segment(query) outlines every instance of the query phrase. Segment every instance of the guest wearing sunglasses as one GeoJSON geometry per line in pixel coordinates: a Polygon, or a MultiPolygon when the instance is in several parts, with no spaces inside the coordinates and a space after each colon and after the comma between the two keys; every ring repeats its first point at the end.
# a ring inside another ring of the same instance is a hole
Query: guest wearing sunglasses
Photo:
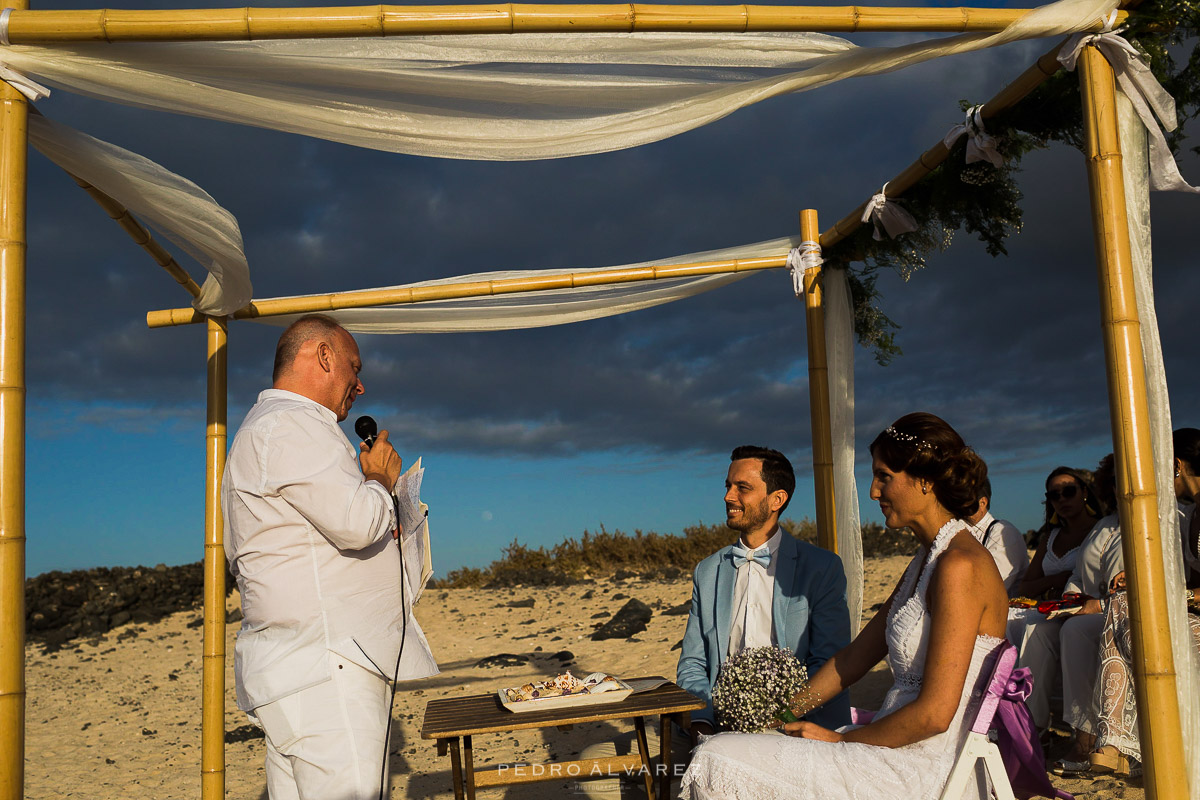
{"type": "MultiPolygon", "coordinates": [[[[1091,473],[1068,467],[1057,467],[1046,480],[1046,519],[1051,533],[1038,547],[1018,591],[1022,596],[1059,598],[1072,577],[1084,543],[1101,517],[1101,505],[1095,494],[1091,473]]],[[[1019,666],[1030,668],[1034,679],[1033,693],[1025,700],[1034,723],[1043,731],[1050,723],[1050,699],[1059,673],[1060,657],[1060,634],[1064,618],[1052,619],[1032,608],[1010,609],[1006,636],[1019,650],[1019,666]]]]}
{"type": "Polygon", "coordinates": [[[1116,486],[1113,454],[1109,454],[1101,461],[1094,474],[1094,485],[1100,501],[1110,513],[1096,524],[1079,549],[1074,569],[1063,590],[1064,594],[1077,594],[1083,603],[1072,615],[1027,626],[1021,662],[1035,673],[1035,685],[1041,678],[1041,687],[1036,686],[1027,703],[1036,724],[1045,726],[1049,718],[1049,690],[1061,663],[1063,716],[1073,732],[1072,748],[1069,754],[1055,762],[1052,770],[1059,774],[1069,774],[1089,769],[1088,755],[1095,743],[1092,703],[1099,663],[1100,639],[1110,594],[1116,578],[1124,570],[1120,523],[1116,510],[1116,486]]]}
{"type": "Polygon", "coordinates": [[[1060,466],[1052,471],[1046,481],[1046,522],[1052,528],[1046,540],[1040,544],[1019,587],[1019,594],[1027,597],[1060,596],[1074,568],[1080,546],[1102,515],[1101,506],[1095,495],[1090,475],[1082,470],[1060,466]]]}

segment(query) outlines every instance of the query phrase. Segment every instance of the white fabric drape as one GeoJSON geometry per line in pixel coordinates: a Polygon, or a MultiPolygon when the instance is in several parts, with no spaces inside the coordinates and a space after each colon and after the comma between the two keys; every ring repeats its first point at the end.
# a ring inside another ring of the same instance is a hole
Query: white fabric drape
{"type": "Polygon", "coordinates": [[[1150,174],[1150,187],[1155,190],[1200,193],[1200,188],[1188,184],[1183,178],[1159,125],[1171,132],[1177,127],[1175,99],[1159,84],[1141,55],[1132,44],[1113,31],[1099,34],[1082,34],[1072,37],[1061,50],[1058,59],[1066,69],[1074,71],[1080,53],[1085,46],[1094,45],[1113,67],[1117,84],[1141,120],[1148,136],[1148,154],[1150,174]]]}
{"type": "MultiPolygon", "coordinates": [[[[773,96],[823,86],[845,78],[887,72],[927,60],[1028,38],[1075,32],[1093,24],[1115,7],[1115,0],[1063,0],[1035,10],[999,33],[958,35],[889,48],[856,48],[844,39],[818,34],[791,33],[527,34],[249,42],[105,43],[0,46],[0,67],[72,91],[120,103],[287,131],[377,149],[450,158],[518,160],[571,156],[621,149],[660,140],[721,118],[742,107],[773,96]]],[[[137,156],[98,142],[84,148],[45,146],[52,159],[112,195],[198,259],[211,275],[195,308],[218,315],[244,305],[250,275],[223,245],[219,255],[189,234],[211,239],[206,232],[188,231],[188,221],[199,216],[214,222],[228,213],[196,187],[163,171],[142,185],[148,190],[108,191],[105,178],[160,168],[137,156]],[[105,151],[97,164],[84,163],[96,149],[105,151]]],[[[231,218],[211,227],[232,244],[231,218]]]]}
{"type": "MultiPolygon", "coordinates": [[[[1166,593],[1176,674],[1176,682],[1190,790],[1187,796],[1196,796],[1200,782],[1200,657],[1192,646],[1184,596],[1183,564],[1179,522],[1173,488],[1174,467],[1170,405],[1154,300],[1150,233],[1149,170],[1150,159],[1145,126],[1128,98],[1118,92],[1118,102],[1123,174],[1128,212],[1128,221],[1149,406],[1155,466],[1155,481],[1158,488],[1158,512],[1166,581],[1166,593]]],[[[1142,723],[1149,719],[1143,708],[1142,723]]]]}
{"type": "Polygon", "coordinates": [[[148,225],[176,244],[207,269],[209,274],[192,306],[205,314],[224,316],[248,304],[252,296],[249,271],[239,227],[235,217],[195,184],[138,155],[33,113],[29,117],[29,139],[31,144],[48,158],[68,172],[88,182],[119,202],[148,225]]]}
{"type": "Polygon", "coordinates": [[[882,73],[943,56],[990,47],[1020,39],[1073,33],[1093,24],[1116,6],[1114,0],[1062,0],[1035,10],[1003,31],[942,37],[891,48],[856,48],[844,39],[818,34],[658,33],[604,34],[520,34],[242,42],[138,43],[78,43],[49,46],[15,45],[0,48],[0,64],[63,89],[121,103],[288,131],[371,148],[440,157],[503,160],[541,159],[610,151],[660,140],[724,117],[735,110],[773,96],[810,89],[850,77],[882,73]]]}
{"type": "MultiPolygon", "coordinates": [[[[345,309],[326,312],[349,330],[356,333],[438,333],[505,330],[564,324],[630,312],[693,296],[737,281],[756,273],[736,273],[692,278],[684,278],[448,300],[360,309],[345,309]]],[[[571,269],[576,273],[591,273],[632,269],[642,267],[776,256],[782,259],[801,241],[799,235],[721,249],[694,253],[640,263],[589,269],[571,269]]],[[[453,283],[543,276],[548,270],[529,270],[485,273],[407,284],[393,288],[442,285],[453,283]]],[[[276,325],[289,325],[298,315],[259,318],[255,321],[276,325]]]]}
{"type": "Polygon", "coordinates": [[[863,556],[857,485],[855,477],[855,455],[854,318],[847,269],[826,265],[823,275],[826,353],[831,416],[835,509],[838,548],[847,578],[847,604],[849,609],[852,634],[857,634],[861,620],[863,591],[863,556]]]}

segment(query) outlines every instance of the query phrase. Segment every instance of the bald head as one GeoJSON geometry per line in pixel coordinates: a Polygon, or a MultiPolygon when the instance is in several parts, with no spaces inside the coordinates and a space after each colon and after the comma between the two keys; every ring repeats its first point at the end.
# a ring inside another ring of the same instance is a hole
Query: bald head
{"type": "Polygon", "coordinates": [[[305,343],[317,340],[328,342],[332,344],[338,342],[339,334],[350,335],[337,322],[328,316],[317,314],[311,314],[302,317],[291,324],[281,335],[276,348],[272,379],[276,383],[291,370],[305,343]]]}
{"type": "Polygon", "coordinates": [[[322,315],[307,315],[297,320],[284,331],[277,345],[273,373],[273,388],[290,391],[310,398],[332,410],[340,421],[345,419],[356,397],[364,391],[358,375],[362,365],[357,345],[353,337],[333,319],[322,315]]]}

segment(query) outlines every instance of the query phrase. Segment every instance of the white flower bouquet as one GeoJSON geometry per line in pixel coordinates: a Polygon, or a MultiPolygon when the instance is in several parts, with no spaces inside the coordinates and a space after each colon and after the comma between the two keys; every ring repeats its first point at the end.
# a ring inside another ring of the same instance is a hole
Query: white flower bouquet
{"type": "Polygon", "coordinates": [[[743,650],[726,660],[721,667],[712,695],[713,706],[718,722],[726,729],[741,732],[758,732],[775,727],[781,722],[797,722],[798,715],[818,704],[815,694],[809,691],[807,668],[788,650],[773,646],[765,646],[743,650]],[[798,708],[793,701],[800,701],[798,708]]]}

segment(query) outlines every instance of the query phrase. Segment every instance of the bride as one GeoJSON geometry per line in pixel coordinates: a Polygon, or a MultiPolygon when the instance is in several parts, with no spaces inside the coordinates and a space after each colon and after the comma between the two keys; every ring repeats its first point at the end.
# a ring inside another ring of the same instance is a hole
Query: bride
{"type": "MultiPolygon", "coordinates": [[[[912,529],[922,546],[891,595],[857,637],[815,673],[806,694],[798,695],[792,709],[798,718],[856,682],[886,656],[895,680],[872,723],[833,731],[803,720],[785,725],[781,735],[724,733],[707,738],[697,747],[683,781],[682,796],[694,800],[810,798],[820,800],[855,798],[938,798],[944,786],[955,755],[968,730],[987,675],[980,674],[988,655],[1003,641],[1009,601],[992,556],[974,538],[962,520],[977,509],[979,483],[986,475],[986,466],[947,423],[930,413],[904,415],[871,443],[872,469],[871,498],[878,501],[888,527],[912,529]]],[[[970,786],[968,796],[981,796],[980,787],[970,786]]]]}

